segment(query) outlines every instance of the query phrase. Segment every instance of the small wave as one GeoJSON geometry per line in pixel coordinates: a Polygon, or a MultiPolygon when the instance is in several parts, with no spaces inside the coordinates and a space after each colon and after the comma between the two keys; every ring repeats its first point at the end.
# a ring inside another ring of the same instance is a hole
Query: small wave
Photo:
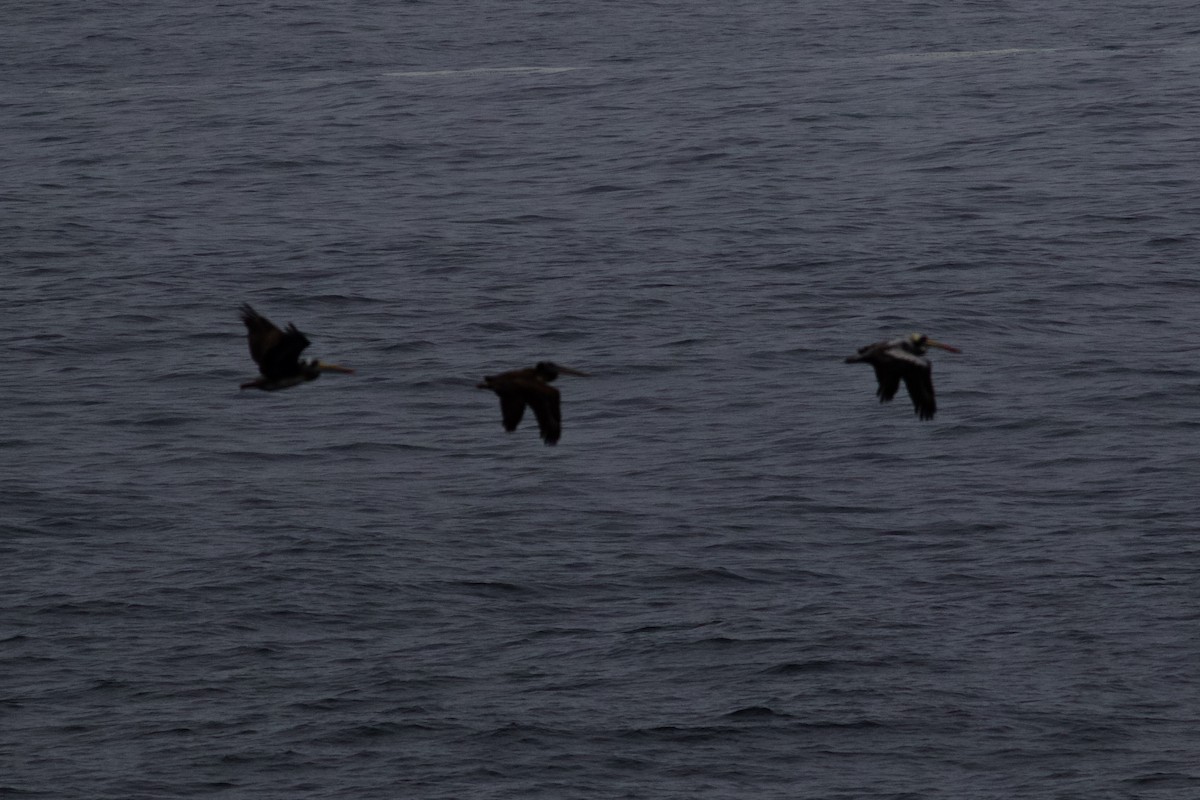
{"type": "Polygon", "coordinates": [[[547,67],[517,66],[515,67],[489,67],[457,69],[400,71],[382,73],[384,77],[405,78],[448,78],[486,76],[495,75],[501,76],[524,75],[545,75],[569,72],[584,69],[584,67],[547,67]]]}
{"type": "Polygon", "coordinates": [[[681,583],[685,584],[698,583],[758,583],[762,581],[742,575],[724,567],[708,568],[691,568],[681,567],[668,570],[660,576],[659,580],[664,583],[681,583]]]}
{"type": "Polygon", "coordinates": [[[1040,54],[1056,52],[1057,48],[1004,48],[1000,49],[969,51],[939,51],[919,53],[901,53],[882,56],[883,61],[911,62],[934,61],[956,59],[992,57],[1000,57],[1029,54],[1040,54]]]}
{"type": "Polygon", "coordinates": [[[812,659],[814,660],[786,662],[764,670],[764,674],[785,675],[822,672],[844,671],[859,668],[878,668],[888,665],[883,661],[870,661],[827,659],[812,659]]]}
{"type": "Polygon", "coordinates": [[[738,728],[731,726],[690,726],[663,725],[630,730],[620,734],[623,739],[662,741],[674,743],[693,743],[720,740],[739,732],[738,728]]]}
{"type": "Polygon", "coordinates": [[[765,706],[749,706],[726,713],[724,716],[727,719],[757,719],[780,718],[787,718],[791,716],[785,713],[779,712],[765,706]]]}
{"type": "Polygon", "coordinates": [[[535,595],[540,593],[536,588],[502,581],[476,580],[463,580],[453,582],[447,585],[459,588],[464,591],[477,596],[496,597],[501,597],[521,595],[535,595]]]}
{"type": "Polygon", "coordinates": [[[1191,237],[1185,236],[1164,236],[1145,241],[1146,246],[1154,248],[1168,248],[1185,245],[1190,245],[1192,241],[1191,237]]]}
{"type": "Polygon", "coordinates": [[[1182,787],[1193,786],[1200,786],[1200,776],[1176,772],[1157,772],[1137,776],[1132,778],[1126,779],[1125,783],[1141,786],[1154,785],[1165,788],[1164,784],[1169,785],[1178,785],[1182,787]]]}
{"type": "Polygon", "coordinates": [[[804,723],[802,727],[808,729],[867,729],[880,728],[885,727],[883,723],[872,719],[864,718],[864,719],[844,721],[832,721],[804,723]]]}
{"type": "Polygon", "coordinates": [[[533,742],[543,738],[548,739],[560,738],[564,731],[539,725],[514,723],[510,722],[495,728],[479,731],[473,735],[477,738],[486,739],[496,738],[509,739],[520,742],[533,742]]]}

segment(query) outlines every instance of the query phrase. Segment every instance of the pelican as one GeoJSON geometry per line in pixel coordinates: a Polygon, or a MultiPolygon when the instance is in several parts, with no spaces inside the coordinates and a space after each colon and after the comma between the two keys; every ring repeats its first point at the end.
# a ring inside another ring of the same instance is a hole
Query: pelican
{"type": "Polygon", "coordinates": [[[556,445],[561,434],[560,392],[554,387],[549,385],[560,373],[588,377],[587,373],[547,361],[541,361],[531,368],[518,369],[486,377],[476,388],[491,390],[499,395],[504,429],[510,433],[517,428],[523,416],[526,405],[531,407],[537,419],[541,437],[546,445],[556,445]]]}
{"type": "Polygon", "coordinates": [[[931,376],[931,363],[924,355],[928,347],[934,347],[954,353],[961,352],[958,348],[935,341],[922,334],[913,333],[908,336],[876,343],[859,348],[856,354],[846,358],[845,363],[867,362],[873,366],[879,386],[876,394],[883,403],[893,399],[903,379],[917,414],[921,420],[931,420],[936,412],[936,404],[931,376]]]}
{"type": "Polygon", "coordinates": [[[353,373],[352,369],[315,360],[300,360],[299,355],[311,344],[306,336],[290,323],[286,330],[281,330],[269,320],[259,314],[248,303],[241,306],[241,317],[247,328],[249,348],[252,357],[259,367],[261,378],[241,384],[241,389],[256,388],[266,391],[283,389],[317,379],[322,372],[353,373]]]}

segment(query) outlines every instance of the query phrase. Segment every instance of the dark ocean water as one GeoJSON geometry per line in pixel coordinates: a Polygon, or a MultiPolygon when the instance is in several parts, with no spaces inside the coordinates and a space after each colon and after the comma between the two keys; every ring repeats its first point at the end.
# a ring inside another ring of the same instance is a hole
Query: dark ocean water
{"type": "Polygon", "coordinates": [[[230,3],[167,3],[20,3],[6,9],[0,112],[0,409],[0,797],[87,800],[149,798],[1200,798],[1200,549],[1196,500],[1200,463],[1200,240],[1200,28],[1194,3],[827,2],[230,3]],[[310,333],[312,353],[359,370],[278,394],[237,391],[253,374],[236,308],[245,301],[310,333]],[[941,409],[934,423],[919,423],[905,399],[879,406],[869,369],[840,362],[859,345],[918,329],[964,349],[933,356],[941,409]],[[542,446],[531,423],[506,436],[494,396],[472,388],[480,376],[542,359],[590,370],[592,378],[563,378],[565,433],[557,449],[542,446]]]}

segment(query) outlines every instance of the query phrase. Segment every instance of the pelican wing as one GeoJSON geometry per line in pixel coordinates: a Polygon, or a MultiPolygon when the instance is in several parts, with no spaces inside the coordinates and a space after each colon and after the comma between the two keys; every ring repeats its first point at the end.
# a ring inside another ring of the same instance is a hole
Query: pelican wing
{"type": "Polygon", "coordinates": [[[298,368],[300,355],[310,343],[306,336],[290,323],[288,328],[282,332],[276,341],[268,348],[259,362],[261,371],[268,377],[285,377],[296,373],[298,368]]]}
{"type": "Polygon", "coordinates": [[[932,367],[928,359],[909,352],[901,347],[892,347],[887,350],[880,361],[876,363],[877,373],[881,368],[886,370],[893,376],[892,393],[887,398],[883,398],[883,385],[881,381],[880,395],[882,399],[891,399],[897,389],[899,380],[903,379],[917,414],[923,420],[932,419],[936,410],[931,374],[932,367]]]}
{"type": "Polygon", "coordinates": [[[511,391],[498,391],[501,406],[503,425],[506,431],[511,432],[517,428],[524,415],[526,403],[519,392],[511,391]]]}
{"type": "Polygon", "coordinates": [[[905,372],[903,378],[916,412],[921,420],[932,420],[936,412],[936,404],[931,374],[932,370],[930,364],[926,362],[923,368],[915,366],[905,372]]]}
{"type": "Polygon", "coordinates": [[[268,319],[259,314],[248,304],[244,304],[241,308],[241,317],[247,329],[250,353],[254,361],[261,365],[267,352],[277,344],[284,336],[283,332],[268,319]]]}
{"type": "Polygon", "coordinates": [[[247,329],[249,347],[252,358],[259,366],[260,372],[269,379],[277,379],[293,376],[296,372],[300,354],[309,344],[308,338],[290,323],[286,330],[281,330],[272,322],[258,313],[249,304],[244,304],[241,309],[242,319],[247,329]]]}
{"type": "Polygon", "coordinates": [[[531,386],[526,395],[526,399],[533,410],[538,422],[541,437],[547,445],[554,445],[559,441],[561,434],[561,421],[560,394],[558,390],[544,383],[538,382],[536,386],[531,386]]]}
{"type": "Polygon", "coordinates": [[[881,402],[887,402],[893,399],[899,388],[901,377],[901,371],[892,363],[873,363],[873,367],[878,381],[877,395],[881,402]]]}

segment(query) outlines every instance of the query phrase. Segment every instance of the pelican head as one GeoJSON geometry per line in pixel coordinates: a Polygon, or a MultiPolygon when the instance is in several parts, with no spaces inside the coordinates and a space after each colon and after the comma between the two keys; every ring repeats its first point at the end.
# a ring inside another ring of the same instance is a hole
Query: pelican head
{"type": "Polygon", "coordinates": [[[534,368],[536,374],[542,381],[549,382],[555,380],[560,373],[565,374],[584,377],[589,377],[588,373],[548,361],[541,361],[536,364],[534,368]]]}
{"type": "Polygon", "coordinates": [[[342,374],[354,374],[354,369],[334,364],[319,361],[315,361],[314,364],[318,371],[323,372],[330,372],[342,374]]]}
{"type": "Polygon", "coordinates": [[[934,340],[926,335],[918,333],[911,333],[908,338],[906,350],[907,349],[916,355],[923,355],[930,346],[954,353],[961,353],[960,349],[934,340]]]}
{"type": "Polygon", "coordinates": [[[323,373],[328,372],[343,374],[354,374],[353,369],[330,363],[314,360],[303,362],[303,373],[308,380],[314,380],[323,373]]]}

